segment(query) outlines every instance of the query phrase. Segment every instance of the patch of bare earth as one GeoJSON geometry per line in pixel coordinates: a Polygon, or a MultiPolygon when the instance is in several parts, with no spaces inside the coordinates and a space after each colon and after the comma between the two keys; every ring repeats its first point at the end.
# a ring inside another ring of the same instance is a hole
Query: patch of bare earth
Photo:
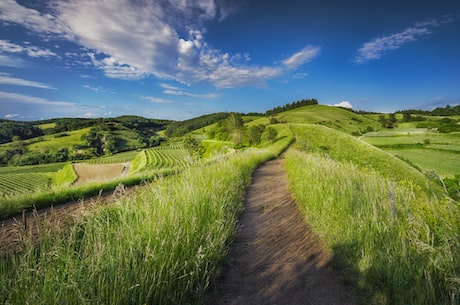
{"type": "Polygon", "coordinates": [[[278,159],[266,163],[257,169],[252,183],[248,189],[245,200],[245,210],[239,222],[239,233],[229,255],[229,262],[221,277],[212,289],[206,304],[232,305],[267,304],[273,305],[280,304],[284,305],[357,304],[357,299],[352,289],[342,284],[339,271],[330,266],[332,255],[322,248],[317,238],[310,230],[289,192],[287,176],[283,168],[283,159],[278,159]]]}
{"type": "Polygon", "coordinates": [[[129,170],[130,163],[101,164],[94,164],[78,163],[73,165],[75,171],[78,177],[77,181],[74,184],[79,185],[85,184],[89,182],[108,181],[113,179],[127,174],[129,170]]]}

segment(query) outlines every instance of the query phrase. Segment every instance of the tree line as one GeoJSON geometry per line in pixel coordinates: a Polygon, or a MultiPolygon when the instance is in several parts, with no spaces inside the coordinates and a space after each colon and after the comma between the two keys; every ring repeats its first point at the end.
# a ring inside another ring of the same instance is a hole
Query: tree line
{"type": "Polygon", "coordinates": [[[261,124],[247,127],[244,124],[241,114],[233,112],[225,119],[218,122],[215,126],[208,129],[207,134],[208,138],[223,141],[231,141],[235,143],[236,147],[256,145],[266,141],[273,141],[277,136],[277,131],[272,127],[267,127],[261,124]]]}
{"type": "Polygon", "coordinates": [[[318,103],[317,99],[311,98],[313,99],[304,99],[290,103],[288,103],[283,106],[278,106],[270,110],[267,110],[265,113],[266,116],[271,116],[285,111],[294,109],[306,106],[315,105],[319,104],[318,103]]]}

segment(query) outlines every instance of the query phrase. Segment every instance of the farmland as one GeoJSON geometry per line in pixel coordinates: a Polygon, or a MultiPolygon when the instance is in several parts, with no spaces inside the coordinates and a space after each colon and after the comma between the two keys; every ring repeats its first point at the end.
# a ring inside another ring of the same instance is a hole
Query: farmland
{"type": "MultiPolygon", "coordinates": [[[[95,206],[72,220],[66,228],[42,227],[38,247],[24,233],[22,251],[0,257],[0,304],[64,303],[69,304],[201,304],[220,271],[232,241],[235,237],[237,220],[242,211],[242,198],[255,168],[260,164],[279,155],[287,148],[285,165],[292,193],[305,219],[333,257],[332,263],[343,270],[345,280],[359,291],[365,304],[457,304],[460,299],[460,245],[458,237],[460,208],[455,200],[448,196],[442,183],[428,174],[433,171],[443,179],[458,174],[458,148],[460,144],[457,133],[439,133],[427,128],[417,128],[410,124],[390,129],[382,128],[372,115],[367,116],[332,107],[314,105],[277,113],[275,121],[265,117],[251,116],[235,124],[238,129],[231,131],[229,121],[213,123],[192,132],[194,139],[205,139],[209,130],[218,125],[228,135],[229,140],[206,139],[199,144],[208,150],[203,154],[195,154],[185,144],[187,138],[170,139],[162,145],[93,159],[85,164],[89,167],[130,163],[130,171],[124,176],[108,181],[69,186],[29,194],[17,202],[6,200],[1,201],[1,216],[11,215],[34,202],[39,207],[114,188],[118,185],[148,184],[131,196],[116,196],[111,204],[95,206]],[[276,137],[249,146],[244,139],[250,129],[260,125],[276,130],[276,137]],[[242,140],[237,146],[233,139],[242,140]]],[[[23,175],[22,169],[47,178],[47,186],[74,180],[72,162],[28,167],[5,167],[0,169],[0,175],[23,175]]]]}
{"type": "Polygon", "coordinates": [[[413,128],[409,129],[405,128],[397,128],[394,130],[368,133],[363,136],[363,141],[383,149],[396,156],[401,157],[419,168],[424,172],[434,171],[441,177],[455,176],[460,174],[460,133],[456,132],[444,134],[435,132],[425,129],[413,128]]]}

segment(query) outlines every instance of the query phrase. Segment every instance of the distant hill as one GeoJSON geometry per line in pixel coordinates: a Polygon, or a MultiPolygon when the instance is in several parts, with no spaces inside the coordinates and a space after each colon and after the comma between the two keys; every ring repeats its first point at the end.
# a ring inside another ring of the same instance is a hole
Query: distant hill
{"type": "MultiPolygon", "coordinates": [[[[368,132],[377,130],[381,128],[380,123],[371,117],[348,110],[343,108],[323,105],[310,105],[278,113],[272,116],[270,120],[271,123],[317,124],[326,126],[349,134],[358,135],[368,132]]],[[[259,124],[260,122],[267,121],[265,117],[264,119],[254,120],[251,124],[259,124]]]]}

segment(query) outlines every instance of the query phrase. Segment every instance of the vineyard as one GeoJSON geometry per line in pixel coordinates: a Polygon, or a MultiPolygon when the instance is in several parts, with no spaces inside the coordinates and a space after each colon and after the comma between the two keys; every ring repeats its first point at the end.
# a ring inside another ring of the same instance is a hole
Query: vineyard
{"type": "Polygon", "coordinates": [[[177,143],[169,145],[156,147],[144,150],[139,153],[133,160],[131,168],[131,172],[134,172],[148,170],[153,170],[165,168],[184,168],[191,164],[191,160],[189,156],[182,143],[177,143]]]}
{"type": "Polygon", "coordinates": [[[45,174],[37,173],[14,173],[12,174],[5,174],[1,176],[0,183],[0,198],[5,197],[9,197],[14,196],[19,194],[30,193],[37,191],[45,190],[49,188],[51,184],[51,178],[45,174]]]}
{"type": "Polygon", "coordinates": [[[61,169],[65,165],[61,163],[55,163],[51,164],[28,166],[0,167],[0,198],[11,197],[24,194],[29,194],[34,192],[47,190],[51,187],[53,175],[61,169]]]}
{"type": "Polygon", "coordinates": [[[86,160],[85,163],[94,164],[105,164],[118,163],[122,163],[131,162],[136,156],[139,152],[140,151],[127,151],[129,152],[124,152],[109,156],[106,156],[98,158],[86,160]]]}

